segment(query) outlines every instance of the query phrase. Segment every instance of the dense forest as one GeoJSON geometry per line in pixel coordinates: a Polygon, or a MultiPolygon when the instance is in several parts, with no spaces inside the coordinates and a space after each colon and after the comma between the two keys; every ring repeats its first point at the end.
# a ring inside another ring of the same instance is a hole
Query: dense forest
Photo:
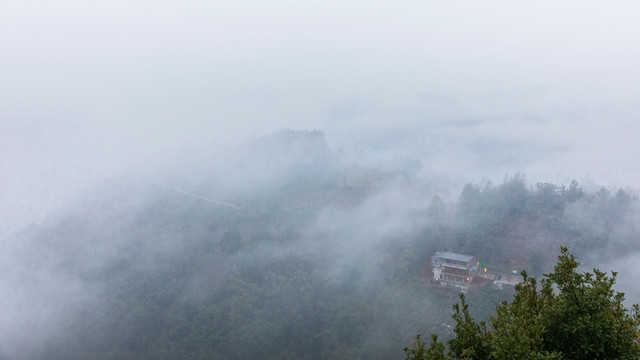
{"type": "MultiPolygon", "coordinates": [[[[587,191],[578,182],[529,184],[523,174],[508,176],[500,183],[469,183],[448,199],[441,186],[420,175],[421,162],[405,158],[362,161],[352,154],[328,148],[322,132],[285,130],[256,140],[223,159],[207,158],[151,181],[111,182],[87,194],[80,203],[16,234],[11,243],[15,280],[34,285],[28,303],[44,323],[26,332],[13,348],[0,349],[9,356],[19,353],[30,359],[384,359],[403,358],[402,349],[419,333],[434,333],[445,341],[453,337],[451,308],[458,300],[458,290],[429,283],[431,255],[443,249],[479,257],[490,270],[508,272],[525,270],[536,277],[552,270],[562,246],[568,246],[586,265],[609,261],[640,251],[637,196],[622,189],[587,191]]],[[[511,299],[515,289],[486,286],[473,287],[465,297],[474,318],[487,320],[501,301],[511,299]]]]}

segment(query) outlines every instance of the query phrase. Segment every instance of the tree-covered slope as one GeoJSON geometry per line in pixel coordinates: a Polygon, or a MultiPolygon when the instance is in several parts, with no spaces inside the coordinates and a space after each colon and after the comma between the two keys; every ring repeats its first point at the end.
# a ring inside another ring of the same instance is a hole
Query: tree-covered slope
{"type": "MultiPolygon", "coordinates": [[[[256,141],[237,153],[200,163],[196,171],[185,171],[166,179],[108,184],[88,195],[80,204],[16,235],[11,247],[13,272],[9,279],[19,284],[23,300],[16,317],[31,317],[32,331],[17,332],[3,343],[6,354],[38,359],[374,359],[401,358],[404,344],[417,333],[434,332],[445,338],[451,335],[449,310],[457,298],[457,291],[427,283],[430,256],[440,248],[474,255],[496,270],[526,269],[536,274],[551,267],[560,244],[568,245],[586,256],[615,244],[607,256],[638,250],[632,239],[639,233],[633,225],[638,201],[622,191],[587,193],[576,182],[565,186],[548,184],[528,185],[522,176],[508,178],[501,184],[468,184],[454,203],[437,198],[437,189],[415,173],[420,164],[401,158],[376,164],[348,160],[327,148],[323,133],[284,131],[256,141]]],[[[496,303],[509,298],[512,292],[483,287],[472,289],[467,296],[478,318],[488,318],[496,303]]]]}

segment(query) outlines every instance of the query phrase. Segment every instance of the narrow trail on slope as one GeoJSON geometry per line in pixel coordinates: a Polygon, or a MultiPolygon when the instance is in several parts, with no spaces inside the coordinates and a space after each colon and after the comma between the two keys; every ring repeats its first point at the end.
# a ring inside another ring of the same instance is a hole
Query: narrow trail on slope
{"type": "Polygon", "coordinates": [[[202,200],[209,202],[239,210],[242,210],[243,208],[239,206],[219,200],[211,198],[209,198],[197,195],[186,191],[178,187],[174,186],[173,189],[174,190],[179,193],[190,197],[202,200]]]}

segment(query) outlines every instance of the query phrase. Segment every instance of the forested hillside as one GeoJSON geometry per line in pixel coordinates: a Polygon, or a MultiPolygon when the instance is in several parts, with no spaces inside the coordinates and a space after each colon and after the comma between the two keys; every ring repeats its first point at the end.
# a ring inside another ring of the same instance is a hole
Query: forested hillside
{"type": "MultiPolygon", "coordinates": [[[[80,204],[16,235],[10,244],[15,268],[11,280],[32,286],[24,300],[42,320],[4,344],[6,354],[32,359],[379,359],[402,358],[402,348],[418,333],[437,333],[445,340],[451,336],[450,306],[457,301],[457,290],[428,283],[430,256],[443,249],[476,256],[494,271],[525,270],[536,276],[551,269],[563,244],[585,261],[607,261],[639,251],[638,199],[623,190],[587,192],[575,180],[567,184],[529,184],[523,175],[508,176],[501,184],[466,184],[453,201],[443,200],[442,189],[421,177],[417,160],[399,159],[363,162],[328,148],[323,133],[286,131],[259,139],[224,159],[208,159],[195,170],[148,182],[108,183],[88,195],[80,204]]],[[[475,317],[485,320],[499,302],[512,296],[512,289],[499,290],[486,286],[471,289],[467,297],[475,317]]]]}

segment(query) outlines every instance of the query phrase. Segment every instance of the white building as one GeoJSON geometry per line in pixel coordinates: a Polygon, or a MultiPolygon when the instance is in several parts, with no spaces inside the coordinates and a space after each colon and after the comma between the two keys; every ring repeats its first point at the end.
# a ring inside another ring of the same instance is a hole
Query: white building
{"type": "Polygon", "coordinates": [[[479,263],[478,259],[472,256],[453,253],[451,252],[438,252],[432,257],[434,280],[438,283],[457,286],[467,291],[469,286],[474,275],[476,274],[479,263]]]}

